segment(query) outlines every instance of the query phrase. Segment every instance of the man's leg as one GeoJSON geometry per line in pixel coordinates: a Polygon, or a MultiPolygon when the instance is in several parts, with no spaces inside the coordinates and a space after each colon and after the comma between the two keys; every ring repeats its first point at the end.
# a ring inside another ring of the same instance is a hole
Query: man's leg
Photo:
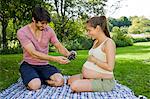
{"type": "Polygon", "coordinates": [[[64,79],[62,75],[63,74],[57,73],[53,74],[50,78],[50,80],[46,80],[47,83],[51,86],[62,86],[64,83],[64,79]]]}
{"type": "Polygon", "coordinates": [[[59,70],[55,67],[51,65],[47,64],[49,65],[43,66],[43,68],[40,75],[41,76],[43,80],[45,80],[46,83],[51,86],[62,86],[64,83],[64,79],[61,73],[60,74],[60,70],[59,70]]]}
{"type": "Polygon", "coordinates": [[[41,81],[38,74],[37,73],[34,69],[35,68],[30,67],[32,66],[28,64],[29,63],[23,62],[20,67],[21,78],[23,79],[23,82],[25,86],[28,86],[26,87],[30,90],[36,90],[40,88],[41,86],[41,81]]]}
{"type": "Polygon", "coordinates": [[[28,83],[27,88],[30,90],[36,90],[40,88],[41,86],[41,80],[39,78],[35,78],[33,79],[28,83]]]}

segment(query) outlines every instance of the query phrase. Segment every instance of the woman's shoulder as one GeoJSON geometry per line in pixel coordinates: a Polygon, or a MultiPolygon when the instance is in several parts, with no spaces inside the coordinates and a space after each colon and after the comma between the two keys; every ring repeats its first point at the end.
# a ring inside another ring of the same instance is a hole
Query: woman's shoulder
{"type": "Polygon", "coordinates": [[[112,46],[110,47],[116,47],[116,45],[113,39],[110,38],[109,37],[105,43],[105,46],[108,47],[112,46]]]}
{"type": "Polygon", "coordinates": [[[112,38],[108,38],[108,41],[107,39],[106,43],[115,45],[115,43],[113,39],[112,38]]]}

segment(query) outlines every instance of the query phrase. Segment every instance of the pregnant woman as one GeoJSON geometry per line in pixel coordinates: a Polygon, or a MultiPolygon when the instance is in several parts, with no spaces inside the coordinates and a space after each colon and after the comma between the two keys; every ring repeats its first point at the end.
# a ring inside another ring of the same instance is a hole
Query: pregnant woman
{"type": "Polygon", "coordinates": [[[68,84],[69,84],[73,92],[91,92],[100,91],[98,92],[105,91],[110,91],[114,88],[115,84],[113,72],[114,67],[115,63],[115,57],[116,47],[114,42],[111,38],[107,27],[107,20],[105,16],[101,16],[99,17],[93,17],[89,19],[86,23],[86,29],[89,37],[90,36],[93,40],[94,38],[94,42],[92,47],[89,51],[89,55],[86,62],[84,64],[82,69],[82,73],[80,74],[75,75],[71,76],[68,80],[68,84]]]}

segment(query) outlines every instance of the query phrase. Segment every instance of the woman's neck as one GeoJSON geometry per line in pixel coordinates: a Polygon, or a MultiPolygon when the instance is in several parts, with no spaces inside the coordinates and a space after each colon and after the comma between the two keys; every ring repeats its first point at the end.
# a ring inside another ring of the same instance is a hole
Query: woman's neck
{"type": "Polygon", "coordinates": [[[98,40],[98,41],[100,44],[109,37],[106,36],[104,35],[99,35],[98,38],[95,39],[98,40]]]}

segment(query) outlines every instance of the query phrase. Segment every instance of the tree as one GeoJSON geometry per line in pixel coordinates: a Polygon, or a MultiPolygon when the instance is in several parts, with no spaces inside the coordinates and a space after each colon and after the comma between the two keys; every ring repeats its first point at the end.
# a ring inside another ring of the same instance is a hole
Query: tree
{"type": "Polygon", "coordinates": [[[132,22],[132,24],[129,28],[128,32],[131,33],[135,34],[146,33],[150,33],[150,20],[144,17],[139,17],[133,16],[135,17],[131,17],[130,19],[132,22]]]}
{"type": "Polygon", "coordinates": [[[54,11],[52,13],[53,21],[55,25],[55,30],[57,34],[58,32],[58,36],[61,41],[62,41],[65,36],[72,33],[69,32],[69,28],[71,28],[70,26],[68,29],[67,25],[71,26],[71,24],[73,24],[75,20],[79,18],[82,19],[87,19],[90,14],[96,15],[100,15],[103,14],[104,10],[105,2],[107,2],[107,0],[48,0],[45,2],[51,3],[54,9],[54,11]]]}
{"type": "Polygon", "coordinates": [[[20,28],[15,25],[17,24],[22,24],[23,20],[26,20],[26,22],[30,20],[31,18],[31,12],[32,8],[36,5],[34,4],[40,4],[43,2],[40,0],[27,0],[29,1],[23,0],[1,0],[0,3],[0,21],[2,24],[2,47],[3,49],[7,48],[7,36],[6,29],[8,25],[9,20],[11,19],[13,20],[13,24],[15,28],[20,28]]]}
{"type": "Polygon", "coordinates": [[[131,24],[131,22],[127,17],[123,16],[119,18],[119,26],[121,27],[124,26],[122,27],[126,26],[129,27],[131,24]]]}
{"type": "Polygon", "coordinates": [[[123,16],[118,19],[113,18],[109,18],[109,22],[114,26],[121,27],[129,27],[131,24],[131,22],[127,17],[123,16]]]}

